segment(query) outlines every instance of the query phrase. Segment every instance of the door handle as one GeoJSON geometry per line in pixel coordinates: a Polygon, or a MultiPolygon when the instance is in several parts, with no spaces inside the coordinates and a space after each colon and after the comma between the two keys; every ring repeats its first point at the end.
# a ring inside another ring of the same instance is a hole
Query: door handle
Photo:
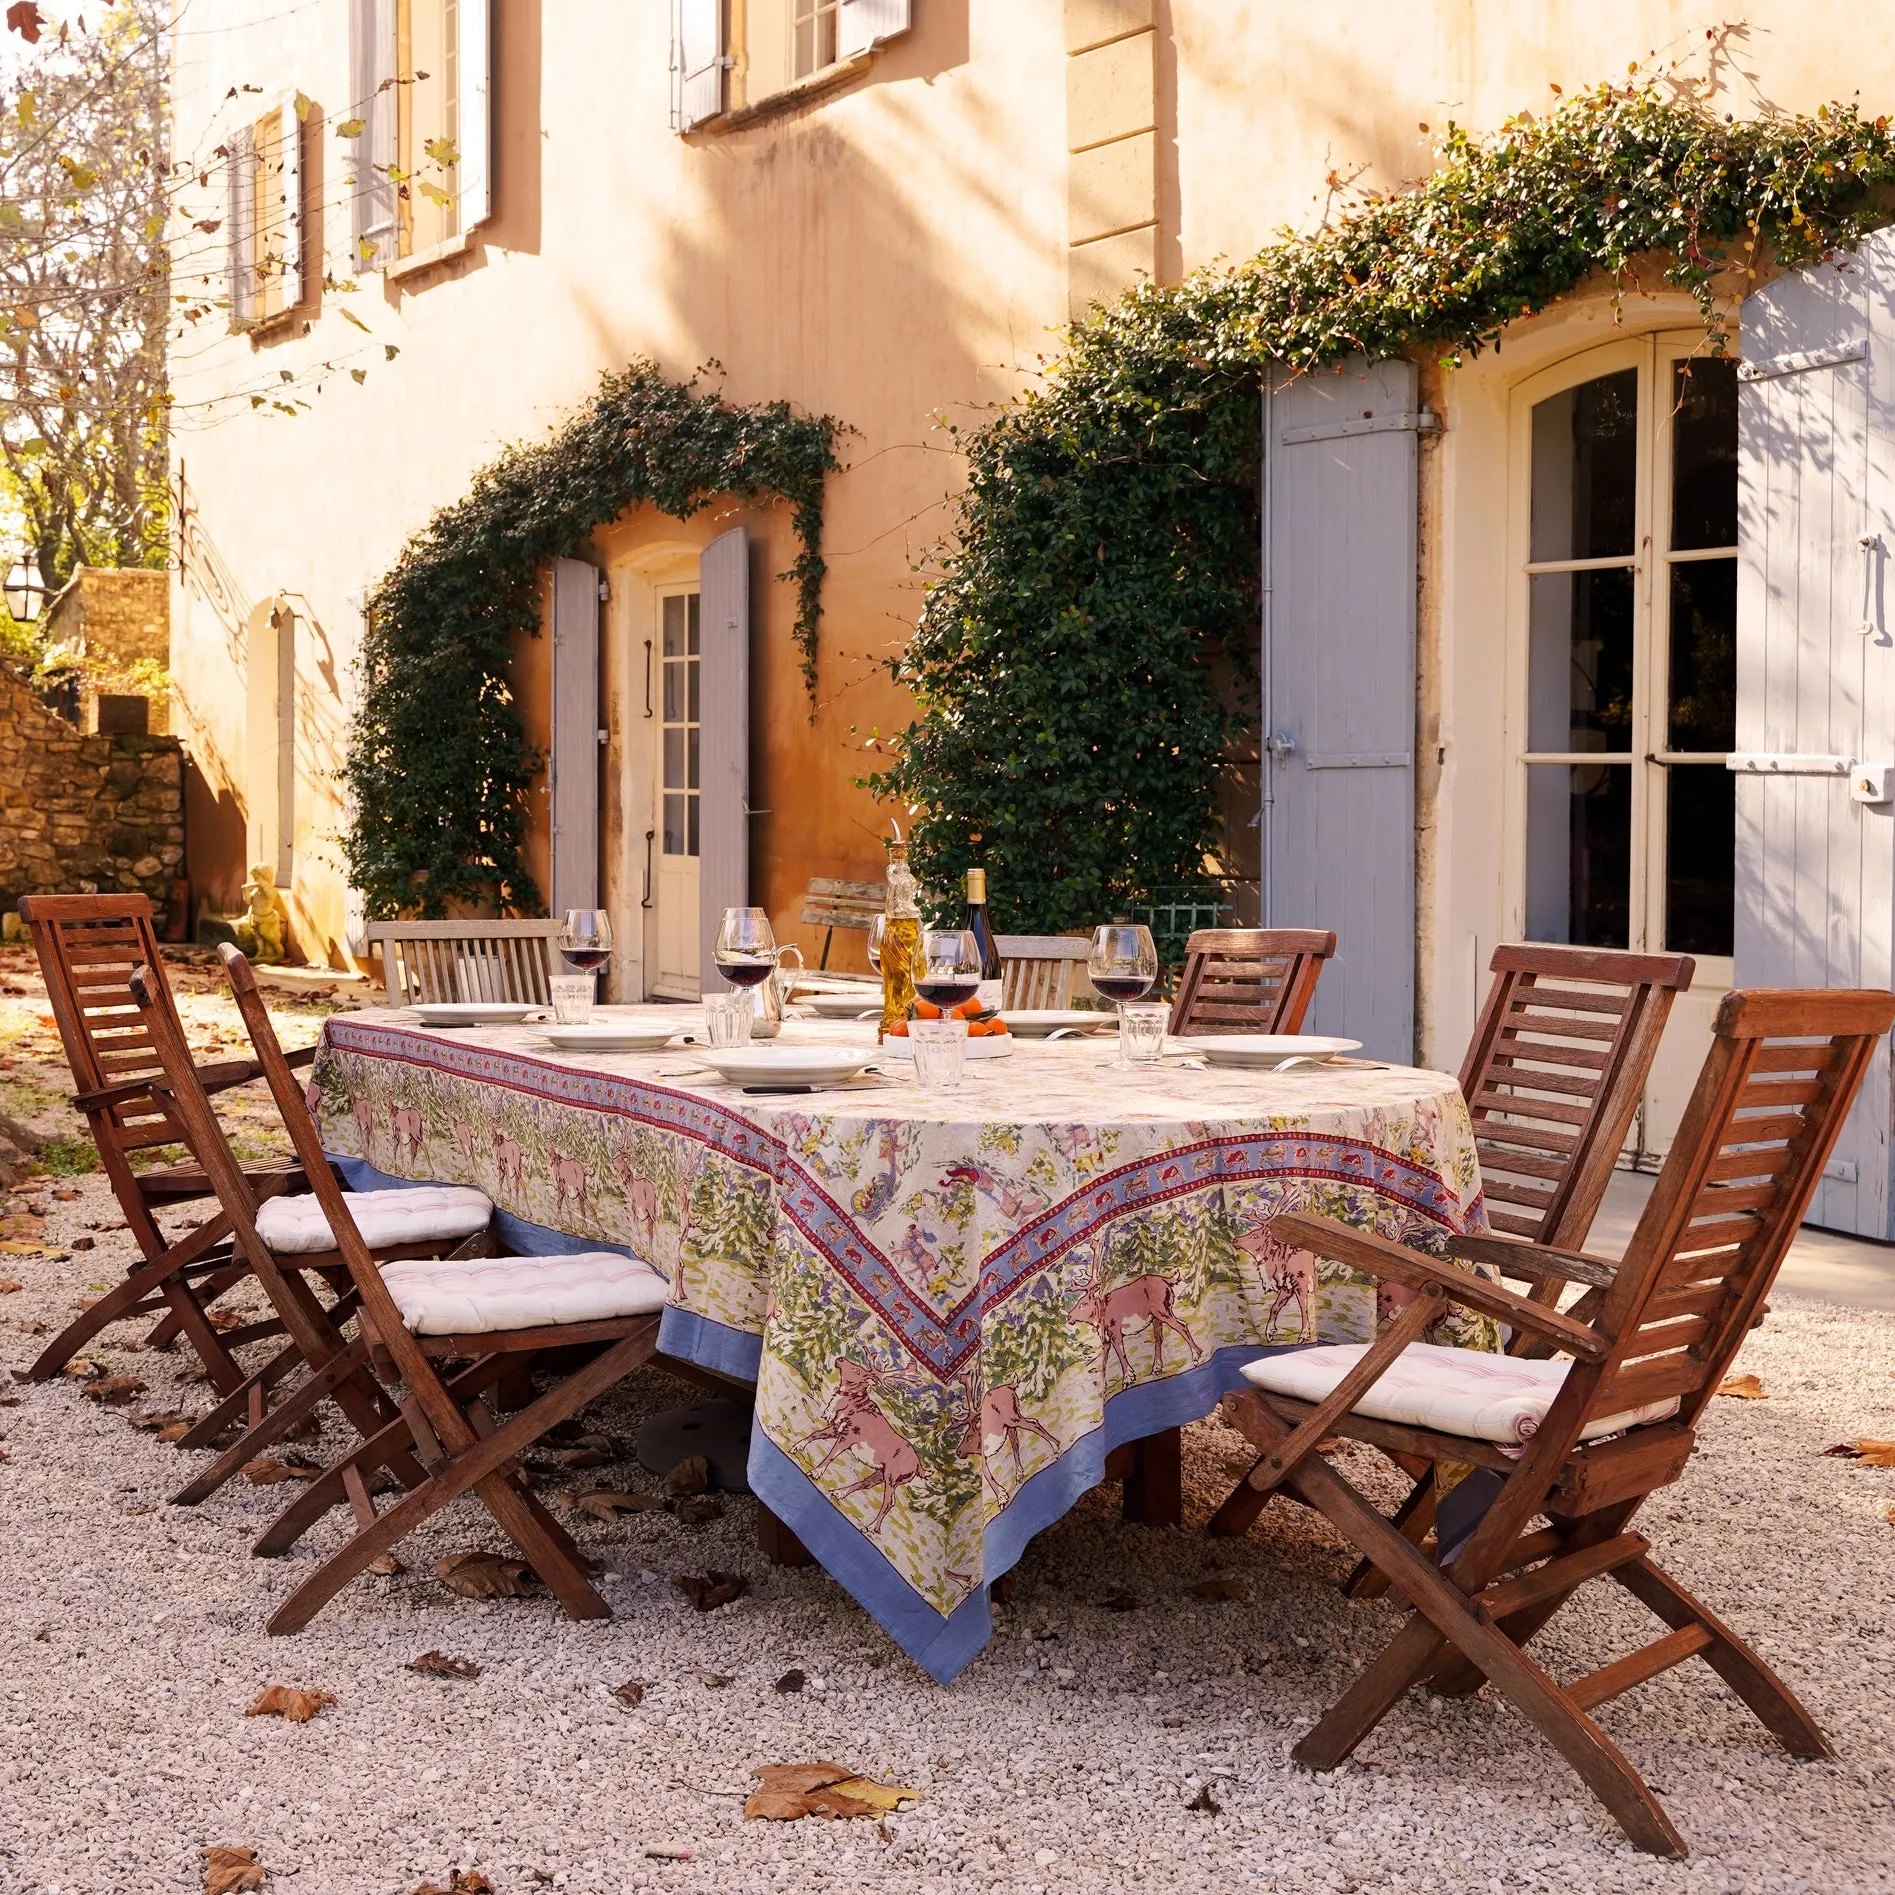
{"type": "Polygon", "coordinates": [[[653,906],[652,847],[656,832],[655,828],[645,831],[647,851],[641,909],[648,910],[653,906]]]}
{"type": "Polygon", "coordinates": [[[1274,759],[1280,760],[1293,754],[1296,749],[1295,739],[1287,734],[1279,732],[1271,735],[1266,741],[1265,748],[1274,759]]]}

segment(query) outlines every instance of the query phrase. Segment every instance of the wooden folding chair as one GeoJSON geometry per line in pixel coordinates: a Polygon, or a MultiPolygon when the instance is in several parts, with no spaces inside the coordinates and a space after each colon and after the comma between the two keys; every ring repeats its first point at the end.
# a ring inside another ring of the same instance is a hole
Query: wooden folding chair
{"type": "Polygon", "coordinates": [[[1288,1034],[1300,1032],[1325,961],[1335,953],[1336,937],[1332,931],[1281,929],[1208,929],[1195,931],[1187,938],[1185,965],[1167,1029],[1173,1034],[1239,1033],[1288,1034]]]}
{"type": "MultiPolygon", "coordinates": [[[[159,982],[148,966],[139,966],[129,978],[129,990],[160,1067],[149,1083],[218,1199],[238,1259],[265,1291],[288,1338],[286,1345],[236,1386],[177,1442],[181,1450],[209,1447],[235,1425],[240,1436],[172,1497],[172,1504],[193,1505],[207,1498],[267,1448],[299,1432],[325,1401],[333,1401],[362,1434],[379,1433],[398,1413],[371,1373],[364,1341],[346,1342],[342,1332],[360,1300],[314,1195],[261,1194],[233,1154],[159,982]],[[308,1370],[302,1382],[272,1409],[268,1398],[299,1366],[308,1370]],[[305,1279],[307,1272],[335,1292],[326,1308],[305,1279]]],[[[493,1207],[483,1193],[467,1188],[422,1185],[368,1194],[361,1217],[371,1230],[388,1233],[373,1254],[378,1258],[459,1255],[484,1242],[493,1207]]],[[[391,1471],[411,1486],[421,1479],[419,1466],[407,1457],[391,1471]]]]}
{"type": "Polygon", "coordinates": [[[1810,1714],[1745,1641],[1659,1567],[1631,1522],[1648,1495],[1683,1474],[1705,1411],[1760,1309],[1895,1010],[1889,992],[1733,991],[1720,1005],[1713,1043],[1671,1150],[1620,1265],[1535,1243],[1509,1267],[1553,1281],[1592,1285],[1568,1314],[1331,1219],[1290,1213],[1273,1220],[1276,1237],[1417,1293],[1375,1343],[1286,1352],[1249,1364],[1270,1446],[1252,1479],[1316,1508],[1400,1587],[1414,1608],[1401,1631],[1291,1754],[1312,1769],[1336,1767],[1417,1682],[1465,1695],[1488,1679],[1550,1740],[1642,1850],[1682,1856],[1686,1846],[1646,1783],[1588,1713],[1691,1656],[1703,1657],[1793,1756],[1832,1754],[1810,1714]],[[1314,1450],[1330,1434],[1470,1466],[1474,1500],[1443,1565],[1430,1561],[1314,1450]],[[1526,1655],[1525,1645],[1583,1584],[1609,1575],[1668,1628],[1654,1641],[1563,1686],[1526,1655]],[[1417,1342],[1429,1320],[1453,1302],[1533,1331],[1572,1359],[1501,1357],[1417,1342]]]}
{"type": "MultiPolygon", "coordinates": [[[[28,896],[21,900],[75,1086],[74,1105],[84,1114],[105,1171],[144,1261],[51,1341],[26,1373],[31,1380],[49,1379],[110,1324],[131,1317],[161,1315],[147,1346],[162,1346],[182,1332],[194,1346],[213,1387],[227,1396],[247,1379],[230,1350],[278,1329],[274,1322],[218,1332],[208,1317],[211,1304],[250,1270],[230,1246],[231,1226],[221,1211],[172,1241],[156,1222],[159,1209],[215,1195],[202,1167],[192,1162],[133,1169],[136,1156],[186,1141],[166,1100],[151,1089],[161,1064],[148,1027],[132,1010],[126,984],[134,967],[152,968],[152,1007],[184,1041],[175,1002],[163,978],[149,900],[141,894],[28,896]]],[[[303,1175],[292,1159],[247,1162],[243,1172],[259,1197],[303,1188],[303,1175]]],[[[205,1094],[221,1092],[261,1076],[254,1061],[236,1060],[192,1069],[205,1094]]],[[[314,1048],[290,1056],[291,1065],[304,1065],[314,1058],[314,1048]]]]}
{"type": "Polygon", "coordinates": [[[385,996],[390,1006],[409,1006],[422,1002],[513,1002],[543,1006],[550,1004],[551,957],[562,927],[558,919],[373,922],[365,929],[368,946],[381,950],[385,996]]]}
{"type": "Polygon", "coordinates": [[[1090,957],[1090,941],[1068,936],[997,935],[995,946],[1001,962],[1002,1009],[1067,1009],[1072,1006],[1077,974],[1090,957]]]}
{"type": "Polygon", "coordinates": [[[363,1344],[384,1347],[403,1386],[399,1419],[380,1429],[310,1483],[253,1549],[265,1557],[288,1549],[308,1524],[345,1499],[354,1506],[358,1531],[293,1592],[268,1623],[272,1634],[299,1631],[338,1590],[448,1503],[471,1490],[572,1617],[610,1617],[609,1608],[590,1583],[578,1547],[528,1490],[518,1468],[517,1455],[654,1354],[666,1284],[652,1267],[616,1254],[392,1262],[378,1267],[351,1217],[349,1202],[323,1158],[319,1132],[277,1043],[247,962],[233,947],[219,949],[260,1063],[356,1289],[363,1344]],[[573,1350],[586,1359],[501,1423],[489,1407],[488,1395],[524,1357],[573,1350]],[[411,1454],[426,1476],[377,1515],[364,1475],[411,1454]],[[445,1381],[438,1363],[464,1360],[470,1364],[445,1381]],[[572,1320],[556,1313],[573,1307],[588,1312],[572,1320]]]}
{"type": "MultiPolygon", "coordinates": [[[[1498,947],[1490,964],[1494,979],[1459,1074],[1473,1123],[1489,1224],[1500,1234],[1451,1239],[1449,1255],[1507,1273],[1520,1240],[1576,1251],[1591,1228],[1638,1105],[1674,999],[1692,983],[1692,958],[1528,944],[1498,947]]],[[[1416,1483],[1397,1518],[1406,1537],[1419,1546],[1433,1527],[1439,1489],[1433,1464],[1401,1462],[1416,1483]]],[[[1264,1499],[1245,1481],[1211,1520],[1210,1532],[1219,1536],[1243,1532],[1260,1513],[1264,1499]]],[[[1376,1596],[1388,1580],[1365,1560],[1344,1585],[1350,1597],[1376,1596]]],[[[1529,1329],[1515,1334],[1513,1354],[1544,1354],[1550,1345],[1529,1329]]],[[[1255,1398],[1238,1396],[1226,1410],[1241,1429],[1253,1418],[1255,1398]]],[[[1561,1285],[1546,1279],[1527,1291],[1533,1301],[1557,1303],[1561,1285]]]]}

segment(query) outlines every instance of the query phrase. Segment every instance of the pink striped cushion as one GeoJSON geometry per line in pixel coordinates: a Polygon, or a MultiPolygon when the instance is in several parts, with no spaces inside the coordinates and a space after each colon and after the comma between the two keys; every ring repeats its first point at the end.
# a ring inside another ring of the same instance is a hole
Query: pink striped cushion
{"type": "Polygon", "coordinates": [[[466,1259],[409,1259],[384,1263],[381,1273],[410,1331],[419,1334],[478,1333],[593,1321],[656,1312],[665,1305],[667,1280],[647,1262],[615,1253],[466,1259]]]}

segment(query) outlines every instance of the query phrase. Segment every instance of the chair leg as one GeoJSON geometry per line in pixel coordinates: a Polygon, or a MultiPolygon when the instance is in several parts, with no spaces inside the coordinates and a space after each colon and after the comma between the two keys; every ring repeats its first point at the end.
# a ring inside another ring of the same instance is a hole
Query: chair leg
{"type": "Polygon", "coordinates": [[[1807,1759],[1834,1756],[1832,1747],[1808,1711],[1775,1673],[1736,1632],[1724,1624],[1647,1556],[1613,1570],[1613,1577],[1675,1631],[1695,1624],[1711,1634],[1713,1642],[1701,1655],[1791,1755],[1807,1759]]]}
{"type": "MultiPolygon", "coordinates": [[[[1415,1483],[1409,1495],[1389,1523],[1411,1546],[1421,1547],[1433,1525],[1439,1496],[1434,1469],[1430,1467],[1415,1483]]],[[[1381,1596],[1389,1589],[1389,1578],[1365,1558],[1357,1564],[1341,1587],[1345,1596],[1360,1599],[1381,1596]]]]}
{"type": "Polygon", "coordinates": [[[1122,1516],[1125,1521],[1150,1527],[1174,1527],[1182,1525],[1181,1431],[1175,1426],[1134,1442],[1133,1467],[1122,1482],[1122,1516]]]}
{"type": "Polygon", "coordinates": [[[27,1381],[44,1381],[56,1376],[68,1361],[105,1328],[127,1316],[148,1293],[166,1292],[179,1267],[176,1258],[166,1255],[135,1270],[51,1340],[26,1372],[27,1381]]]}
{"type": "MultiPolygon", "coordinates": [[[[194,1286],[194,1296],[201,1306],[208,1308],[224,1292],[251,1274],[248,1264],[235,1262],[226,1264],[194,1286]]],[[[172,1310],[166,1313],[152,1330],[143,1338],[141,1346],[148,1349],[165,1349],[176,1340],[183,1327],[176,1311],[172,1310]]]]}
{"type": "Polygon", "coordinates": [[[1406,1689],[1399,1679],[1423,1671],[1443,1640],[1464,1653],[1565,1758],[1638,1848],[1659,1856],[1683,1856],[1686,1845],[1638,1773],[1606,1735],[1500,1629],[1476,1617],[1464,1592],[1396,1532],[1345,1480],[1317,1456],[1302,1461],[1291,1480],[1360,1551],[1407,1593],[1429,1628],[1425,1633],[1413,1618],[1384,1655],[1291,1753],[1296,1761],[1318,1769],[1346,1755],[1406,1689]]]}

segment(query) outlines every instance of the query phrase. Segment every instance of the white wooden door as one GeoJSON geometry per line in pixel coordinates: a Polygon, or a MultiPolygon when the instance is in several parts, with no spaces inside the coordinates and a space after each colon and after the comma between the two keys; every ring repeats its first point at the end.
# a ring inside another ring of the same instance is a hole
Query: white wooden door
{"type": "Polygon", "coordinates": [[[657,595],[658,730],[654,758],[653,936],[648,947],[648,990],[656,997],[695,999],[699,993],[699,935],[701,630],[699,589],[694,585],[659,588],[657,595]]]}
{"type": "Polygon", "coordinates": [[[551,804],[551,865],[549,909],[556,916],[571,908],[595,908],[599,902],[600,720],[599,677],[599,572],[586,561],[564,558],[553,562],[551,737],[548,779],[551,804]]]}
{"type": "Polygon", "coordinates": [[[701,855],[699,889],[699,977],[703,992],[725,991],[711,959],[724,910],[749,904],[749,551],[747,530],[736,526],[706,546],[700,560],[702,607],[701,855]]]}
{"type": "Polygon", "coordinates": [[[1265,396],[1267,525],[1264,639],[1263,914],[1265,926],[1333,929],[1338,947],[1318,986],[1307,1030],[1355,1037],[1372,1056],[1405,1062],[1414,1058],[1415,887],[1413,786],[1418,428],[1432,421],[1416,412],[1416,374],[1410,363],[1356,364],[1296,380],[1265,396]]]}
{"type": "MultiPolygon", "coordinates": [[[[1895,762],[1895,648],[1885,587],[1891,526],[1891,456],[1895,449],[1895,234],[1880,232],[1843,263],[1785,275],[1745,302],[1742,320],[1740,496],[1742,551],[1739,603],[1736,974],[1744,986],[1885,987],[1891,982],[1891,919],[1895,912],[1895,825],[1889,804],[1853,801],[1848,767],[1895,762]]],[[[1890,1185],[1890,1079],[1886,1056],[1871,1071],[1810,1210],[1810,1222],[1885,1240],[1895,1238],[1890,1185]]]]}

